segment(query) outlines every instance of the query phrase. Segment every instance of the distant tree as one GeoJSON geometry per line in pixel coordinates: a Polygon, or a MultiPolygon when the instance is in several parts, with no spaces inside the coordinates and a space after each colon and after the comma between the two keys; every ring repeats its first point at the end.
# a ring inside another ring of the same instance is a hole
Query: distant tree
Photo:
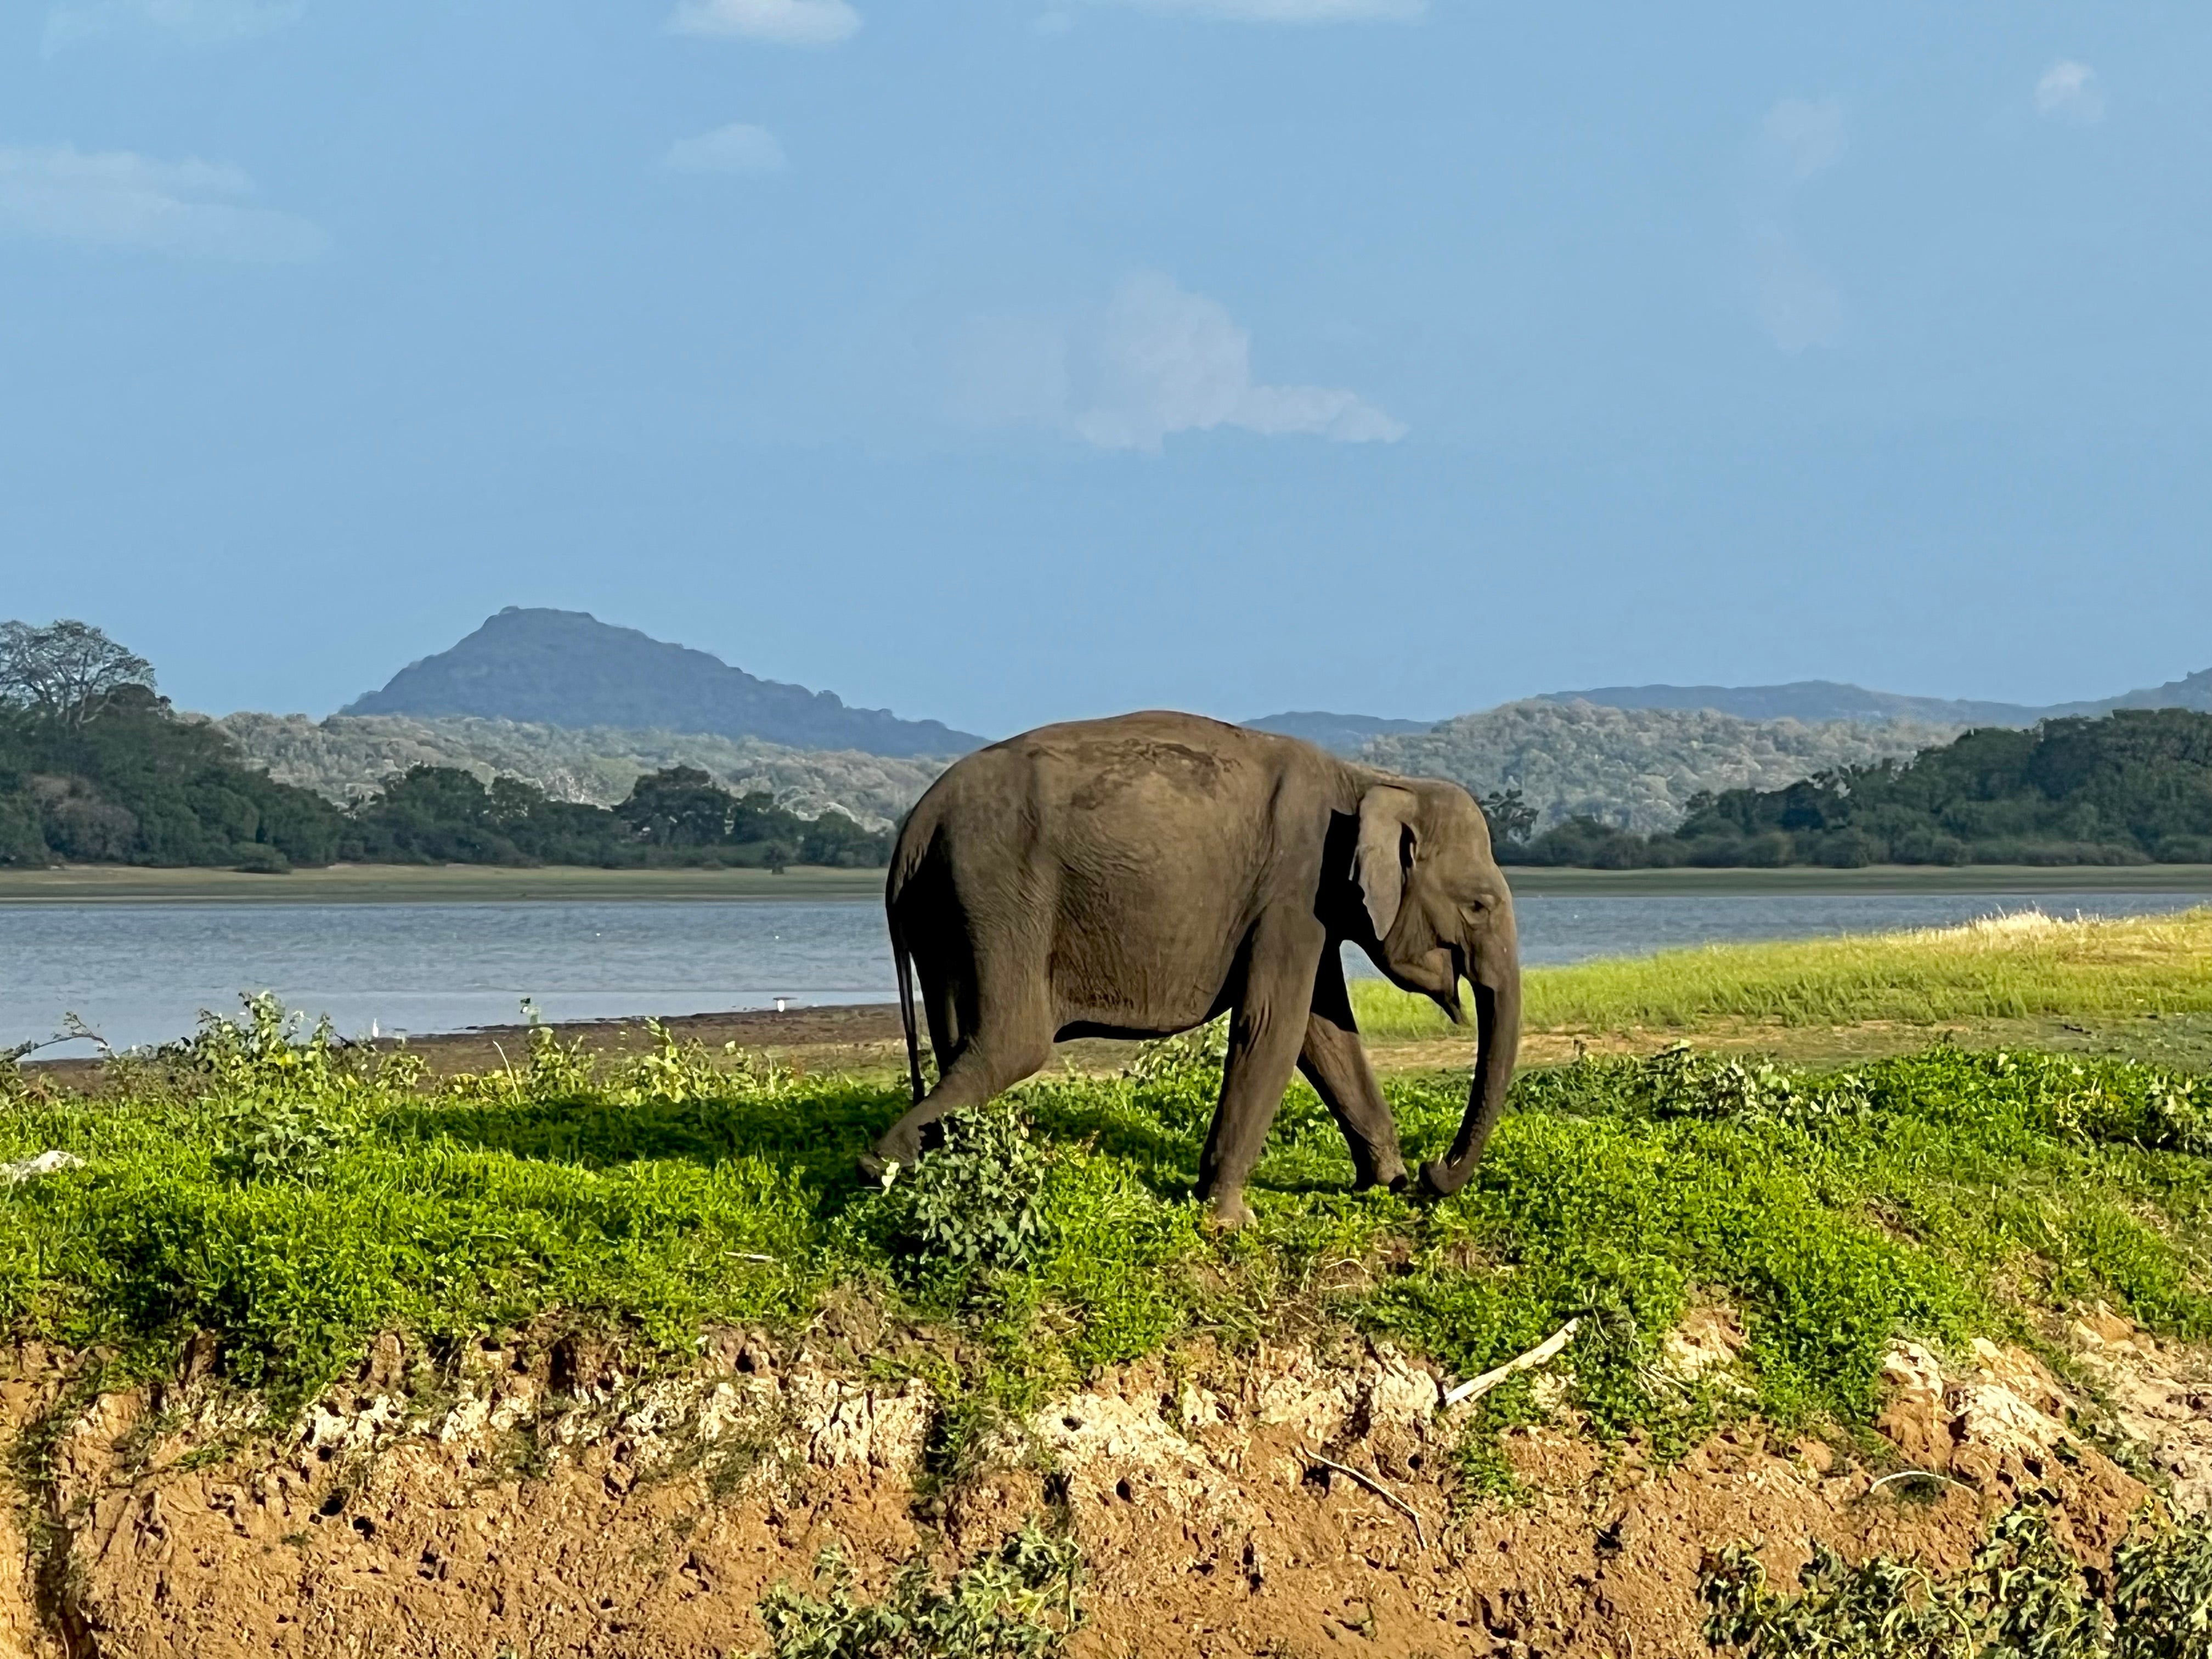
{"type": "Polygon", "coordinates": [[[1537,809],[1525,802],[1521,788],[1516,786],[1495,791],[1478,799],[1495,842],[1517,844],[1527,841],[1534,830],[1540,816],[1537,809]]]}
{"type": "Polygon", "coordinates": [[[617,815],[631,826],[639,838],[649,845],[671,848],[700,848],[720,845],[729,837],[736,800],[700,769],[678,765],[638,777],[629,797],[614,809],[617,815]]]}
{"type": "Polygon", "coordinates": [[[370,860],[512,865],[530,862],[493,815],[493,798],[475,775],[459,769],[418,765],[386,781],[378,795],[362,804],[353,815],[353,834],[343,849],[347,857],[370,860]]]}
{"type": "Polygon", "coordinates": [[[52,719],[70,729],[81,729],[103,712],[125,688],[154,689],[152,665],[86,623],[65,618],[42,628],[16,621],[0,623],[0,699],[52,719]]]}

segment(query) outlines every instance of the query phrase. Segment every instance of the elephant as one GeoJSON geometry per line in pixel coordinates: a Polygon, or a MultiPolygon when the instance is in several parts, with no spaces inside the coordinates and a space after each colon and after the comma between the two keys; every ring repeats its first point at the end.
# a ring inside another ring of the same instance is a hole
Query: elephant
{"type": "Polygon", "coordinates": [[[1520,976],[1512,902],[1479,805],[1458,784],[1395,775],[1349,763],[1307,742],[1181,713],[1157,711],[1043,726],[966,755],[935,781],[900,828],[885,886],[914,1103],[860,1159],[863,1177],[888,1184],[920,1158],[944,1113],[978,1104],[1043,1067],[1060,1038],[1167,1036],[1231,1015],[1218,1104],[1202,1156],[1199,1195],[1225,1228],[1250,1219],[1243,1190],[1294,1069],[1304,1071],[1348,1141],[1359,1188],[1409,1186],[1394,1121],[1358,1036],[1339,946],[1358,945],[1395,985],[1432,999],[1455,1023],[1464,1024],[1458,981],[1472,986],[1478,1051],[1465,1114],[1449,1152],[1419,1171],[1429,1194],[1451,1194],[1468,1181],[1505,1104],[1520,1036],[1520,976]],[[916,975],[940,1077],[923,1088],[914,983],[916,975]]]}

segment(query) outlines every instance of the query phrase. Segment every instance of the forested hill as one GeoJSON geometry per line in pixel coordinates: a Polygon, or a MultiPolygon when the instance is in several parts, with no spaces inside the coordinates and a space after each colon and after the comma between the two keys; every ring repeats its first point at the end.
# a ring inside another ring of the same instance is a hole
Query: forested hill
{"type": "Polygon", "coordinates": [[[872,829],[890,829],[949,763],[943,758],[884,757],[853,751],[809,750],[709,734],[569,728],[461,717],[421,720],[398,716],[333,716],[322,720],[241,711],[214,722],[250,764],[346,806],[375,793],[387,780],[421,764],[466,771],[488,786],[502,775],[535,785],[554,800],[612,806],[624,799],[640,777],[677,766],[702,770],[736,796],[767,791],[778,806],[809,820],[836,810],[872,829]]]}
{"type": "Polygon", "coordinates": [[[849,708],[834,693],[762,679],[705,653],[653,639],[638,630],[606,624],[584,612],[508,607],[447,650],[417,661],[340,712],[349,715],[468,716],[578,728],[600,727],[750,737],[787,746],[860,751],[893,757],[957,755],[981,745],[984,739],[931,720],[903,720],[886,710],[849,708]]]}
{"type": "Polygon", "coordinates": [[[1956,736],[1957,727],[1905,723],[1752,721],[1707,710],[1626,709],[1533,700],[1455,718],[1424,732],[1379,736],[1360,750],[1358,758],[1389,770],[1455,780],[1480,797],[1511,788],[1540,830],[1579,816],[1636,832],[1670,830],[1698,794],[1741,788],[1772,789],[1822,771],[1911,755],[1956,736]]]}
{"type": "Polygon", "coordinates": [[[43,708],[24,700],[0,701],[0,865],[42,866],[58,861],[283,869],[294,863],[324,863],[336,855],[342,828],[341,816],[319,797],[239,765],[228,742],[207,726],[177,721],[149,685],[133,683],[111,688],[96,708],[43,708]]]}
{"type": "Polygon", "coordinates": [[[0,865],[44,866],[56,861],[235,867],[269,872],[337,861],[586,864],[607,867],[673,864],[884,866],[890,836],[834,809],[805,818],[780,805],[767,789],[733,793],[698,769],[668,765],[636,778],[612,806],[557,799],[526,781],[431,764],[410,766],[345,806],[243,763],[228,734],[212,721],[177,716],[154,688],[151,665],[82,623],[64,622],[42,628],[0,622],[0,865]]]}
{"type": "Polygon", "coordinates": [[[2029,731],[1979,728],[1911,760],[1843,768],[1777,789],[1732,789],[1693,799],[1681,823],[1670,831],[1640,836],[1583,817],[1547,830],[1507,852],[1515,862],[1612,867],[1905,864],[2044,864],[2212,863],[2212,714],[2169,708],[2051,720],[2029,731]]]}

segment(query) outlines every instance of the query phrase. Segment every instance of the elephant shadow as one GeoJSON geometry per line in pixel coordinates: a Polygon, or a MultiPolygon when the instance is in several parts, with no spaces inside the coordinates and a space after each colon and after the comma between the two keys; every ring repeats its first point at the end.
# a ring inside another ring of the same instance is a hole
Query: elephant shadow
{"type": "Polygon", "coordinates": [[[598,1171],[653,1162],[684,1161],[710,1169],[734,1159],[757,1159],[829,1188],[852,1185],[854,1158],[905,1106],[905,1093],[898,1088],[856,1086],[793,1096],[615,1103],[596,1099],[535,1099],[489,1103],[422,1103],[386,1120],[387,1131],[398,1139],[443,1139],[472,1150],[502,1152],[524,1160],[568,1164],[598,1171]]]}
{"type": "MultiPolygon", "coordinates": [[[[605,1171],[635,1164],[679,1161],[710,1169],[737,1159],[758,1159],[794,1181],[815,1186],[833,1207],[841,1207],[863,1189],[854,1173],[855,1156],[907,1107],[907,1092],[899,1085],[855,1083],[793,1094],[622,1103],[591,1097],[416,1103],[385,1119],[385,1132],[402,1142],[441,1140],[467,1149],[605,1171]]],[[[1113,1091],[1046,1087],[1023,1099],[1038,1138],[1056,1147],[1083,1146],[1122,1166],[1158,1200],[1188,1203],[1196,1195],[1206,1123],[1176,1121],[1113,1091]]],[[[1294,1109],[1286,1112],[1255,1175],[1255,1185],[1288,1195],[1340,1190],[1349,1181],[1350,1162],[1294,1109]]]]}

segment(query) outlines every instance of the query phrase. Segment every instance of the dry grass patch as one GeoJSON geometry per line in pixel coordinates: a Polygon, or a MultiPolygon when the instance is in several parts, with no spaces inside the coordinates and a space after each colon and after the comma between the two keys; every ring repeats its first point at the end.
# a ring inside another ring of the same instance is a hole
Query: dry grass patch
{"type": "MultiPolygon", "coordinates": [[[[2212,1012],[2212,907],[2160,917],[2060,919],[2030,910],[1948,927],[1800,941],[1720,945],[1528,971],[1525,1022],[1532,1032],[1602,1032],[1638,1029],[1680,1030],[1731,1019],[1785,1027],[1840,1027],[1887,1022],[1923,1027],[2064,1017],[2084,1018],[2212,1012]]],[[[1376,981],[1359,981],[1353,992],[1362,1030],[1378,1036],[1434,1037],[1448,1029],[1434,1006],[1376,981]]]]}

